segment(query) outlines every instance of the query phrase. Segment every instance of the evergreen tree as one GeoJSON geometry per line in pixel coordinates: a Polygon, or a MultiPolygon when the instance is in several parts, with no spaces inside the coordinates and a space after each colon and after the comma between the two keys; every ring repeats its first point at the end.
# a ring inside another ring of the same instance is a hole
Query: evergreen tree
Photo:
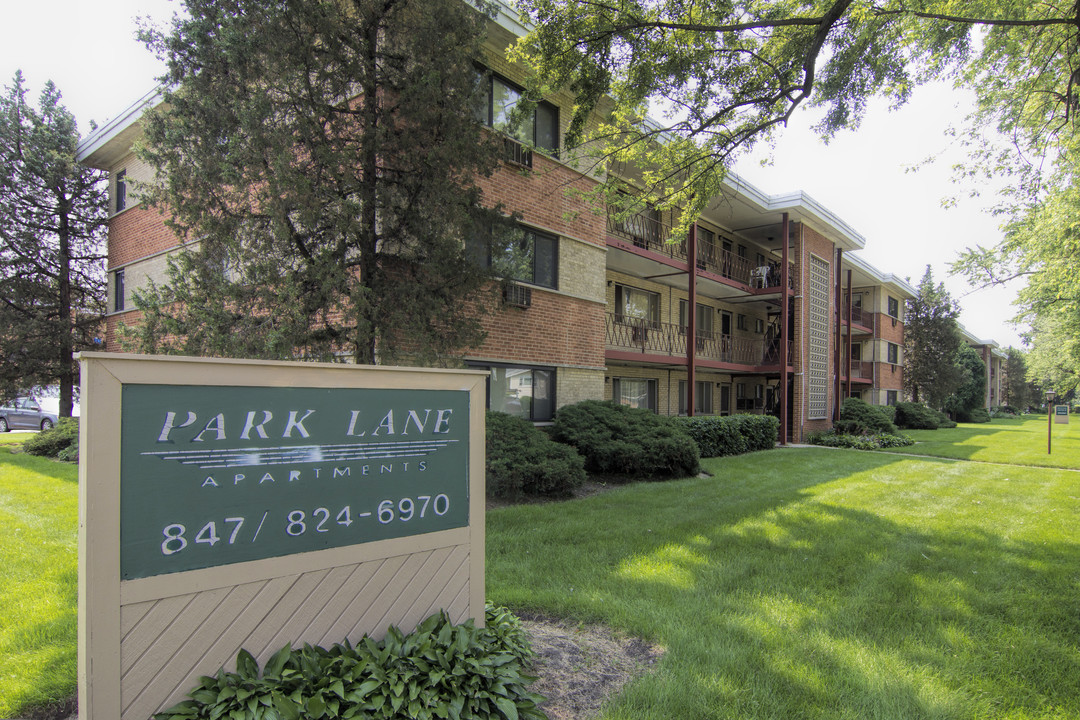
{"type": "Polygon", "coordinates": [[[953,394],[963,379],[963,373],[954,362],[958,352],[964,345],[957,322],[959,310],[942,283],[934,284],[931,270],[928,264],[925,273],[918,286],[915,298],[907,300],[904,331],[905,348],[904,361],[904,389],[915,402],[923,402],[936,409],[940,409],[947,398],[953,394]]]}
{"type": "Polygon", "coordinates": [[[105,295],[103,251],[107,217],[107,186],[103,174],[76,163],[76,149],[79,137],[74,116],[60,103],[61,95],[51,82],[46,84],[36,108],[27,103],[24,77],[18,71],[0,99],[0,393],[9,395],[36,385],[60,384],[60,416],[71,416],[77,367],[71,356],[76,351],[93,347],[101,331],[105,295]]]}
{"type": "Polygon", "coordinates": [[[1027,378],[1027,371],[1025,353],[1020,349],[1009,347],[1004,367],[1003,398],[1004,404],[1012,406],[1022,411],[1034,402],[1034,395],[1032,387],[1027,378]]]}
{"type": "Polygon", "coordinates": [[[170,31],[146,30],[143,39],[168,61],[163,102],[147,121],[142,156],[158,169],[159,183],[141,188],[145,201],[166,210],[180,236],[193,242],[173,260],[167,285],[135,293],[135,302],[145,319],[132,333],[140,349],[201,355],[333,359],[348,357],[360,363],[391,362],[438,363],[483,339],[480,315],[490,304],[490,271],[470,259],[463,248],[466,236],[508,224],[498,208],[484,208],[476,180],[496,169],[501,145],[473,119],[478,89],[476,65],[489,9],[455,0],[302,0],[286,3],[269,0],[187,0],[188,17],[175,19],[170,31]]]}

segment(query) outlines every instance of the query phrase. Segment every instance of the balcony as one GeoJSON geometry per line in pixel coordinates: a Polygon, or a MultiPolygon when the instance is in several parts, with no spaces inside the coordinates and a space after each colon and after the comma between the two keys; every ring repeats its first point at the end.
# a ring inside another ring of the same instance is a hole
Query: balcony
{"type": "MultiPolygon", "coordinates": [[[[781,281],[781,263],[775,260],[760,266],[750,260],[724,248],[721,242],[698,239],[696,265],[698,271],[705,271],[755,289],[779,288],[781,281]]],[[[670,243],[671,226],[648,213],[641,213],[619,218],[616,210],[608,206],[607,229],[608,233],[632,244],[636,247],[684,263],[688,261],[688,255],[685,242],[670,243]]],[[[789,288],[794,290],[794,264],[789,263],[789,288]]]]}
{"type": "MultiPolygon", "coordinates": [[[[687,335],[685,326],[629,317],[608,313],[606,317],[606,348],[611,350],[674,358],[685,358],[687,353],[687,335]]],[[[695,354],[699,360],[720,363],[747,366],[751,368],[770,365],[779,365],[780,340],[748,339],[711,332],[698,332],[696,337],[695,354]]],[[[789,359],[792,346],[789,344],[789,359]]]]}
{"type": "Polygon", "coordinates": [[[872,381],[874,376],[874,363],[866,361],[857,361],[853,360],[851,363],[851,369],[849,379],[855,380],[858,379],[872,381]]]}
{"type": "Polygon", "coordinates": [[[852,326],[859,326],[864,329],[870,334],[874,334],[874,319],[875,313],[864,309],[859,306],[851,306],[845,301],[842,306],[841,313],[842,311],[841,321],[844,325],[847,323],[849,308],[850,307],[851,319],[852,326]]]}

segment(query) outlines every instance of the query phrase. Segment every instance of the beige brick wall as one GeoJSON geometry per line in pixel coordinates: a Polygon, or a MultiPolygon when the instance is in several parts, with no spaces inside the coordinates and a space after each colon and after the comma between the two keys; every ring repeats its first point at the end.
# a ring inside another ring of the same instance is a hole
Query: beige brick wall
{"type": "Polygon", "coordinates": [[[603,247],[569,238],[562,237],[559,244],[559,265],[560,291],[580,297],[600,302],[605,302],[605,272],[606,252],[603,247]]]}
{"type": "Polygon", "coordinates": [[[602,399],[604,395],[604,379],[605,375],[603,369],[589,369],[570,367],[561,367],[556,369],[557,397],[556,396],[557,408],[583,401],[602,399]]]}

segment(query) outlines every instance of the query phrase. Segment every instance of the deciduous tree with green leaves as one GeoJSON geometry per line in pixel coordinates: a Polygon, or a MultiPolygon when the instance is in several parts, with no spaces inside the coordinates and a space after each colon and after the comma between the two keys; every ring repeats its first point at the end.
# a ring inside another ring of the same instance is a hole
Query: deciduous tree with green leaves
{"type": "Polygon", "coordinates": [[[75,118],[61,103],[61,94],[51,82],[46,84],[35,107],[27,101],[27,86],[20,71],[0,98],[0,394],[9,394],[35,386],[57,384],[60,390],[59,415],[70,417],[78,371],[72,353],[94,347],[100,334],[105,302],[104,247],[107,217],[107,183],[101,172],[80,165],[75,158],[79,137],[75,118]]]}
{"type": "Polygon", "coordinates": [[[801,105],[817,106],[825,112],[818,129],[826,138],[844,128],[857,128],[870,98],[881,95],[901,105],[919,82],[946,77],[974,90],[979,102],[965,133],[972,154],[967,173],[1012,177],[1008,209],[1014,212],[1039,199],[1051,167],[1072,167],[1076,97],[1075,49],[1080,43],[1080,4],[998,0],[738,0],[695,4],[674,0],[519,0],[519,5],[534,29],[516,48],[516,55],[536,68],[535,89],[569,88],[576,102],[566,144],[582,144],[581,152],[613,169],[626,162],[643,169],[642,184],[665,207],[683,206],[683,231],[711,198],[723,193],[722,177],[737,156],[778,133],[801,105]],[[1008,144],[985,143],[981,132],[990,127],[1005,134],[1008,144]],[[651,107],[656,121],[645,121],[651,107]]]}
{"type": "Polygon", "coordinates": [[[942,283],[935,284],[929,264],[916,290],[916,296],[906,302],[904,334],[905,347],[903,380],[905,392],[916,402],[924,402],[932,408],[941,409],[946,399],[955,392],[963,379],[962,371],[954,364],[957,354],[964,345],[957,322],[959,308],[942,283]]]}
{"type": "Polygon", "coordinates": [[[501,145],[472,118],[478,83],[475,64],[489,12],[487,4],[445,0],[307,0],[285,3],[268,0],[187,0],[188,17],[175,19],[170,30],[144,29],[143,37],[168,63],[163,102],[147,119],[141,156],[157,168],[159,181],[139,189],[146,201],[165,210],[190,249],[175,256],[167,283],[135,294],[144,322],[128,331],[128,340],[143,350],[219,356],[332,359],[345,357],[360,363],[390,362],[439,363],[483,339],[480,315],[487,304],[490,273],[466,256],[463,239],[477,227],[506,224],[500,209],[485,206],[476,180],[496,169],[501,145]]]}
{"type": "Polygon", "coordinates": [[[944,404],[945,410],[953,414],[954,419],[967,417],[973,410],[984,407],[987,385],[985,364],[975,349],[963,343],[953,359],[954,365],[959,372],[961,378],[953,393],[946,399],[944,404]]]}

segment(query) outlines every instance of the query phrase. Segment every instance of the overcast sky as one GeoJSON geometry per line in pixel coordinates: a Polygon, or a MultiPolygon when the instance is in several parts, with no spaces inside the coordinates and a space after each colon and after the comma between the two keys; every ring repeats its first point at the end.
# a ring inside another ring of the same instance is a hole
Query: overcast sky
{"type": "MultiPolygon", "coordinates": [[[[951,182],[951,165],[963,157],[948,145],[943,131],[963,117],[965,97],[944,86],[918,89],[909,105],[892,113],[882,104],[875,104],[859,132],[844,132],[826,147],[809,131],[812,115],[799,112],[772,154],[773,165],[760,166],[764,152],[740,164],[736,171],[769,195],[801,190],[838,215],[867,239],[866,248],[858,254],[880,270],[908,278],[916,286],[929,263],[936,279],[943,281],[963,308],[961,322],[979,338],[996,340],[1002,347],[1019,344],[1018,329],[1009,324],[1015,287],[973,291],[962,279],[948,277],[948,266],[965,247],[999,241],[998,221],[983,210],[994,203],[991,192],[973,201],[951,182]],[[931,154],[943,154],[943,159],[914,173],[907,170],[931,154]],[[961,193],[957,206],[945,210],[941,200],[961,193]]],[[[62,92],[65,104],[75,114],[84,135],[92,119],[99,124],[120,113],[152,88],[163,67],[134,37],[138,16],[164,23],[183,6],[176,0],[40,0],[33,2],[2,0],[4,24],[0,34],[0,74],[6,87],[17,69],[22,69],[35,99],[45,81],[51,79],[62,92]]]]}

